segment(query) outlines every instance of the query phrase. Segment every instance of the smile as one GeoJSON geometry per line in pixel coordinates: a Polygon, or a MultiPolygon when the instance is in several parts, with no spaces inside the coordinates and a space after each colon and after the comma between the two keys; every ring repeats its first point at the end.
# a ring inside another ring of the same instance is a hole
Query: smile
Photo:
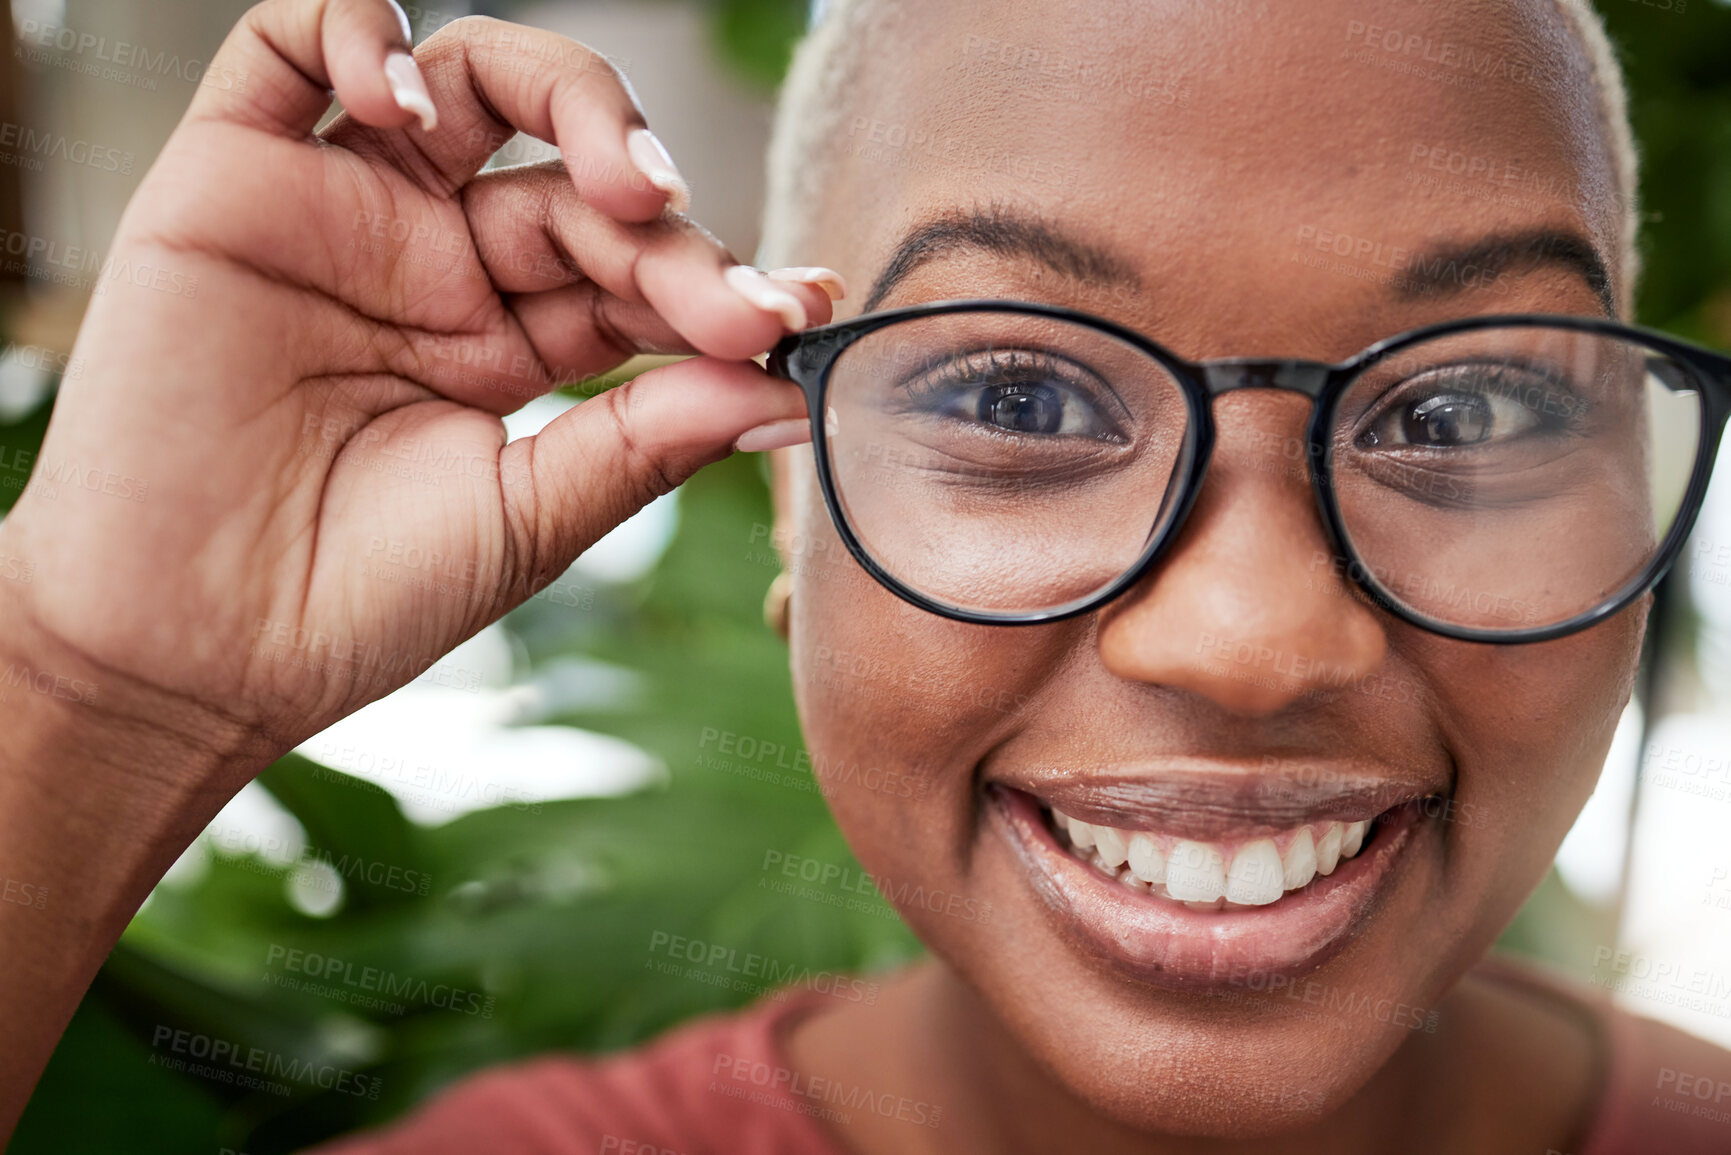
{"type": "Polygon", "coordinates": [[[1204,992],[1242,983],[1246,974],[1300,976],[1326,964],[1365,932],[1401,878],[1424,869],[1427,859],[1410,851],[1439,837],[1435,822],[1426,821],[1428,789],[1394,783],[1267,802],[1246,801],[1243,781],[1228,784],[1216,778],[1202,786],[1065,780],[987,786],[988,822],[1011,848],[1061,939],[1118,972],[1163,988],[1204,992]]]}

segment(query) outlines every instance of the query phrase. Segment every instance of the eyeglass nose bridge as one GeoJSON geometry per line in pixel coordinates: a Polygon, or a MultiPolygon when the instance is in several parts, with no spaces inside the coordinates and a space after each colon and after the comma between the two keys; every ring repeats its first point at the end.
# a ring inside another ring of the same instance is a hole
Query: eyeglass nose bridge
{"type": "Polygon", "coordinates": [[[1299,392],[1314,400],[1319,396],[1329,380],[1333,367],[1321,362],[1298,360],[1222,359],[1200,363],[1199,367],[1210,398],[1236,390],[1251,388],[1270,388],[1299,392]]]}

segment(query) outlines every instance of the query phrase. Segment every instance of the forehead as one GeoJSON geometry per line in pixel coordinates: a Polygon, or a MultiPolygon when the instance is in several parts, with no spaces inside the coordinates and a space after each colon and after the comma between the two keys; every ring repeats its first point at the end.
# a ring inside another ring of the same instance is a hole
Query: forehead
{"type": "MultiPolygon", "coordinates": [[[[1330,301],[1362,318],[1367,332],[1414,308],[1393,300],[1403,260],[1438,245],[1460,247],[1487,236],[1549,230],[1582,235],[1611,263],[1618,252],[1616,188],[1585,55],[1553,1],[1468,3],[1306,1],[1305,5],[1183,2],[1002,4],[952,0],[900,9],[887,21],[837,126],[844,215],[827,220],[848,268],[876,278],[908,233],[942,213],[990,206],[1045,220],[1126,262],[1146,291],[1095,311],[1130,313],[1194,355],[1252,352],[1258,331],[1288,343],[1304,312],[1330,301]],[[1239,346],[1210,348],[1227,321],[1239,346]]],[[[958,252],[923,274],[945,281],[915,295],[1005,289],[983,255],[958,252]]],[[[1467,301],[1475,311],[1511,311],[1512,301],[1467,301]]]]}

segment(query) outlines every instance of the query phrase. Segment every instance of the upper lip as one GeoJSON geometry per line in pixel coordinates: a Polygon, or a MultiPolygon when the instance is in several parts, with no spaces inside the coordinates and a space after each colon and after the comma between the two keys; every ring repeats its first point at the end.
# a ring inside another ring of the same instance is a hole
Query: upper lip
{"type": "Polygon", "coordinates": [[[1430,795],[1446,795],[1450,788],[1447,777],[1398,777],[1385,765],[1334,759],[1283,759],[1289,771],[1256,764],[1194,761],[1091,769],[1029,767],[986,773],[985,779],[1032,795],[1045,805],[1092,824],[1130,830],[1149,830],[1203,841],[1271,834],[1310,822],[1338,820],[1347,822],[1373,818],[1395,807],[1430,795]]]}

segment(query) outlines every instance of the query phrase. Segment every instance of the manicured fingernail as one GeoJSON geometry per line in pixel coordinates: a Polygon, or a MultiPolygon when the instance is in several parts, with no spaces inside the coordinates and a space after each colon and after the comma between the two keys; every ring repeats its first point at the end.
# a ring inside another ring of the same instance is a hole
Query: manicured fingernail
{"type": "Polygon", "coordinates": [[[774,285],[764,273],[751,266],[735,265],[725,270],[724,279],[731,288],[754,307],[779,315],[785,328],[792,333],[806,328],[807,318],[803,304],[792,294],[774,285]]]}
{"type": "Polygon", "coordinates": [[[419,119],[423,131],[432,131],[437,125],[437,113],[424,79],[413,56],[405,51],[395,51],[386,56],[384,71],[395,102],[401,109],[414,113],[419,119]]]}
{"type": "Polygon", "coordinates": [[[770,271],[766,275],[773,279],[797,283],[815,285],[822,288],[833,302],[841,300],[847,295],[846,283],[840,274],[833,270],[822,267],[791,267],[770,271]]]}
{"type": "Polygon", "coordinates": [[[769,422],[746,431],[735,441],[735,450],[739,452],[763,452],[810,442],[810,418],[800,417],[769,422]]]}
{"type": "Polygon", "coordinates": [[[691,197],[690,189],[665,147],[653,133],[645,128],[635,128],[627,134],[627,153],[633,163],[653,185],[667,196],[669,205],[674,211],[684,213],[689,209],[691,197]]]}

